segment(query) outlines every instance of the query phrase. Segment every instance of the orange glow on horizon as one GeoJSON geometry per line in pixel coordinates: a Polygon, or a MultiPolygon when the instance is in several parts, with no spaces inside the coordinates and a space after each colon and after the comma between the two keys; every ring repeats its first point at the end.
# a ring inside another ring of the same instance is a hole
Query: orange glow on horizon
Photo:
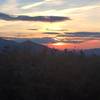
{"type": "Polygon", "coordinates": [[[57,42],[59,43],[54,43],[51,45],[58,46],[62,46],[66,44],[62,42],[57,42]]]}
{"type": "Polygon", "coordinates": [[[100,48],[100,41],[98,40],[91,40],[86,42],[80,43],[76,43],[78,44],[72,43],[52,43],[47,45],[48,47],[53,48],[60,50],[69,49],[89,49],[96,48],[100,48]]]}

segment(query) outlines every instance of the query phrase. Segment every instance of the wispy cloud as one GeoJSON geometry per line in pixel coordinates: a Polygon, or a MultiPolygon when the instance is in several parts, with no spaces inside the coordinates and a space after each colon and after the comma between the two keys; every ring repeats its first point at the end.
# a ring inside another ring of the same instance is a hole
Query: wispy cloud
{"type": "Polygon", "coordinates": [[[45,3],[45,1],[41,1],[43,2],[39,2],[28,5],[21,7],[21,9],[25,9],[23,10],[29,9],[33,7],[36,7],[45,3]]]}
{"type": "Polygon", "coordinates": [[[43,4],[49,3],[53,3],[58,4],[59,2],[59,4],[64,0],[56,0],[58,1],[54,0],[45,0],[31,4],[26,5],[21,7],[21,9],[25,9],[24,10],[33,8],[39,6],[43,4]]]}
{"type": "Polygon", "coordinates": [[[20,12],[18,5],[17,0],[7,0],[5,1],[7,2],[2,5],[0,5],[0,11],[11,14],[16,14],[20,12]]]}
{"type": "Polygon", "coordinates": [[[31,15],[29,16],[36,15],[46,15],[53,16],[51,15],[60,16],[72,16],[73,18],[73,15],[77,15],[85,13],[89,12],[87,13],[91,12],[96,9],[100,9],[100,4],[96,4],[94,5],[87,5],[79,7],[66,8],[65,10],[65,8],[61,9],[51,9],[40,11],[41,10],[37,11],[34,11],[34,14],[33,11],[31,12],[21,14],[24,15],[31,15]]]}
{"type": "Polygon", "coordinates": [[[64,15],[71,14],[76,14],[74,13],[79,14],[85,11],[85,12],[89,11],[93,9],[100,8],[100,4],[96,4],[98,5],[91,5],[78,7],[74,8],[65,9],[58,11],[61,13],[66,14],[64,15]]]}

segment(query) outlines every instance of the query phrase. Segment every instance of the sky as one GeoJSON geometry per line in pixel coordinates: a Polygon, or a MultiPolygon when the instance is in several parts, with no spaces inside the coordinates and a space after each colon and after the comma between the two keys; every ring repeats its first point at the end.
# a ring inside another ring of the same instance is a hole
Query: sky
{"type": "Polygon", "coordinates": [[[100,0],[0,0],[0,37],[7,37],[26,38],[34,38],[38,40],[39,39],[48,39],[53,40],[49,42],[56,42],[54,41],[61,42],[72,43],[74,40],[74,43],[78,43],[78,42],[90,40],[92,39],[97,40],[99,41],[98,37],[99,37],[100,37],[99,31],[100,33],[100,0]],[[85,33],[82,33],[82,36],[81,33],[82,32],[90,32],[89,34],[85,35],[85,33]],[[68,33],[72,33],[69,37],[66,34],[68,33]],[[78,31],[80,35],[76,36],[78,31]],[[71,37],[72,34],[73,34],[76,33],[75,35],[71,37]],[[97,38],[96,36],[94,36],[97,34],[99,34],[97,38]],[[97,32],[96,34],[94,33],[97,32]]]}

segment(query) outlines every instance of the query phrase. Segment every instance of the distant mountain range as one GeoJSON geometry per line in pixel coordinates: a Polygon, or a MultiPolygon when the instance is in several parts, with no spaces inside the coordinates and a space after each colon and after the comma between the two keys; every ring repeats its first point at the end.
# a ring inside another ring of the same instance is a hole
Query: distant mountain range
{"type": "Polygon", "coordinates": [[[8,40],[0,38],[0,52],[11,52],[16,50],[19,51],[24,51],[36,53],[42,52],[44,49],[50,49],[48,47],[35,43],[29,40],[28,40],[21,42],[20,43],[12,40],[8,40]]]}
{"type": "MultiPolygon", "coordinates": [[[[8,40],[1,38],[0,39],[0,53],[4,52],[2,53],[7,52],[11,52],[17,50],[17,51],[21,51],[24,52],[22,51],[28,52],[32,52],[33,54],[43,52],[45,50],[51,51],[54,50],[50,48],[40,44],[35,43],[30,40],[28,40],[21,42],[17,42],[13,40],[8,40]]],[[[86,54],[85,55],[91,56],[89,55],[100,55],[100,48],[96,48],[92,49],[86,49],[82,51],[86,54]]],[[[79,51],[77,50],[79,53],[80,51],[79,49],[79,51]]],[[[57,53],[59,53],[58,51],[57,53]]]]}
{"type": "Polygon", "coordinates": [[[95,49],[90,49],[84,50],[85,54],[88,55],[99,55],[100,57],[100,48],[93,48],[95,49]]]}

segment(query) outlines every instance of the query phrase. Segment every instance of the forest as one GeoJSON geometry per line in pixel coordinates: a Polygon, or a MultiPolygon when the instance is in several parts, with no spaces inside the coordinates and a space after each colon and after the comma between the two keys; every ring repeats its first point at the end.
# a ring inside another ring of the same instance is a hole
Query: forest
{"type": "Polygon", "coordinates": [[[63,51],[58,51],[54,49],[50,50],[49,50],[45,48],[42,52],[38,53],[34,53],[29,50],[30,51],[24,50],[26,49],[21,50],[15,49],[13,51],[9,50],[9,46],[5,46],[3,50],[2,51],[4,52],[0,52],[0,100],[99,100],[100,98],[100,56],[96,55],[88,56],[87,57],[83,51],[80,51],[80,54],[76,54],[73,50],[72,52],[67,50],[63,51]]]}

